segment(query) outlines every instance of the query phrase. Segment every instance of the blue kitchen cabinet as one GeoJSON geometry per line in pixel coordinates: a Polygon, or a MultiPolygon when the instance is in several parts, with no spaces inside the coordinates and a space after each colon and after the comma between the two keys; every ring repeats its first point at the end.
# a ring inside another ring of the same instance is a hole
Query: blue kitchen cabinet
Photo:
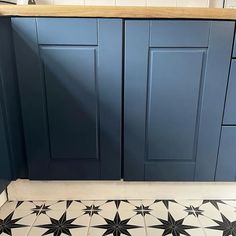
{"type": "Polygon", "coordinates": [[[216,171],[216,175],[215,180],[218,181],[236,181],[236,130],[236,126],[223,126],[222,129],[220,145],[219,150],[218,161],[216,171]]]}
{"type": "Polygon", "coordinates": [[[126,20],[125,25],[125,57],[124,92],[124,180],[182,180],[186,181],[199,180],[210,181],[214,180],[217,160],[217,155],[228,75],[233,42],[234,22],[215,21],[147,20],[126,20]]]}
{"type": "Polygon", "coordinates": [[[4,51],[4,47],[6,46],[7,40],[9,40],[9,37],[7,37],[7,30],[6,30],[9,24],[9,20],[4,19],[0,19],[0,35],[3,37],[0,37],[0,195],[2,192],[6,187],[10,181],[12,177],[12,172],[10,166],[10,156],[8,143],[7,134],[6,117],[5,102],[4,91],[3,87],[4,83],[3,79],[4,73],[4,56],[6,55],[3,55],[4,51]]]}
{"type": "Polygon", "coordinates": [[[26,149],[28,159],[29,179],[121,179],[121,135],[122,55],[122,21],[118,19],[94,19],[72,18],[12,18],[12,24],[16,53],[17,65],[21,97],[26,149]]]}
{"type": "MultiPolygon", "coordinates": [[[[6,133],[6,128],[3,116],[3,112],[2,103],[0,99],[0,195],[2,192],[6,187],[9,183],[12,177],[12,175],[10,165],[10,157],[9,153],[7,140],[6,133]]],[[[1,89],[1,85],[0,87],[0,91],[2,91],[1,89]]]]}
{"type": "Polygon", "coordinates": [[[2,192],[10,181],[17,178],[25,178],[27,175],[27,170],[24,149],[24,139],[22,127],[20,107],[18,88],[16,73],[14,52],[11,28],[11,19],[7,17],[5,18],[0,18],[0,193],[2,192]]]}

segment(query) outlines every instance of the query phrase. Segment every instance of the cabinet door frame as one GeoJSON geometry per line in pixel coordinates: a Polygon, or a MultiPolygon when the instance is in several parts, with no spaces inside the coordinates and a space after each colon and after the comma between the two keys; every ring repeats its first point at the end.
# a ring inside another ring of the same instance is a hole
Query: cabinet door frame
{"type": "Polygon", "coordinates": [[[100,19],[70,18],[25,18],[13,17],[12,24],[16,54],[17,65],[21,98],[26,148],[28,160],[29,174],[29,179],[120,179],[121,175],[121,106],[122,67],[121,63],[122,57],[122,20],[118,19],[100,19]],[[45,99],[45,85],[42,61],[42,55],[40,55],[40,46],[48,43],[52,46],[55,41],[57,42],[57,37],[53,36],[51,40],[47,41],[48,29],[50,32],[50,27],[54,30],[56,27],[56,33],[61,35],[57,45],[63,44],[75,46],[74,43],[78,46],[94,46],[98,49],[97,58],[97,68],[96,77],[99,94],[99,130],[100,134],[99,145],[99,160],[88,162],[78,159],[73,159],[65,161],[53,160],[50,154],[50,146],[48,129],[47,106],[45,99]],[[67,35],[63,37],[63,32],[60,32],[60,24],[64,22],[63,27],[74,35],[76,41],[70,42],[71,38],[67,35]],[[97,38],[95,41],[89,38],[87,44],[85,39],[94,31],[97,38]],[[114,109],[115,115],[111,118],[110,106],[114,109]],[[45,31],[44,25],[48,22],[51,26],[45,31]],[[114,141],[114,145],[107,145],[110,140],[114,141]],[[89,34],[79,35],[83,30],[89,34]],[[40,30],[41,34],[39,38],[38,30],[40,30]],[[80,28],[76,28],[77,22],[80,28]],[[115,60],[111,61],[115,54],[115,60]],[[96,25],[96,30],[93,26],[96,25]]]}
{"type": "MultiPolygon", "coordinates": [[[[173,31],[177,33],[177,37],[181,36],[174,27],[181,21],[175,20],[125,20],[125,27],[126,36],[125,43],[125,54],[124,103],[124,180],[145,180],[146,136],[146,110],[148,62],[149,58],[149,51],[155,38],[150,30],[153,24],[159,22],[164,23],[169,22],[173,22],[173,31]]],[[[198,22],[203,24],[207,23],[210,25],[209,32],[209,41],[206,62],[205,79],[202,94],[201,103],[201,111],[199,119],[199,126],[198,139],[193,179],[182,179],[185,180],[211,181],[215,179],[215,173],[223,112],[226,89],[230,63],[233,42],[234,26],[234,22],[224,21],[192,21],[184,20],[185,24],[198,22]],[[216,70],[220,67],[222,69],[216,70]]],[[[174,172],[178,162],[170,164],[170,169],[162,171],[174,172]]],[[[171,31],[163,29],[163,32],[167,35],[171,35],[171,31]]],[[[172,38],[167,40],[168,46],[173,42],[172,38]]],[[[183,47],[180,40],[176,42],[183,47]]],[[[202,37],[201,44],[204,42],[204,37],[202,37]]],[[[186,39],[186,46],[190,42],[186,39]]],[[[188,35],[188,30],[183,33],[188,35]]],[[[186,174],[189,174],[185,167],[186,174]]]]}

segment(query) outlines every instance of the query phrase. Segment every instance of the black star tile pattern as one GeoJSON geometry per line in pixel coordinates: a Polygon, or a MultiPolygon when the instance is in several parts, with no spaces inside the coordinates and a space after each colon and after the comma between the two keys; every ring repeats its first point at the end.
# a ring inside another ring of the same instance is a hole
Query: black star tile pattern
{"type": "Polygon", "coordinates": [[[200,215],[203,215],[204,210],[198,209],[201,207],[188,206],[184,207],[187,208],[185,210],[188,214],[189,215],[193,215],[197,217],[200,215]]]}
{"type": "Polygon", "coordinates": [[[222,236],[236,236],[236,221],[231,221],[225,216],[221,213],[222,221],[214,220],[215,223],[217,223],[217,226],[211,226],[205,228],[221,231],[223,233],[222,236]]]}
{"type": "Polygon", "coordinates": [[[148,207],[150,206],[144,206],[143,204],[140,206],[135,206],[136,209],[134,209],[134,213],[135,211],[137,215],[139,214],[143,216],[143,217],[147,214],[151,214],[149,213],[153,210],[148,207]]]}
{"type": "Polygon", "coordinates": [[[127,230],[138,228],[140,228],[140,226],[129,224],[130,218],[123,220],[121,220],[119,213],[120,212],[117,212],[113,220],[112,220],[105,218],[106,224],[94,226],[93,227],[107,230],[103,234],[102,236],[110,235],[110,234],[114,236],[120,236],[121,234],[131,236],[130,232],[127,230]]]}
{"type": "Polygon", "coordinates": [[[21,220],[21,218],[19,218],[13,219],[14,212],[12,212],[4,219],[0,219],[0,236],[3,232],[4,233],[8,235],[12,236],[12,229],[21,228],[26,227],[26,225],[18,224],[17,222],[21,220]]]}
{"type": "Polygon", "coordinates": [[[204,228],[207,236],[209,234],[211,235],[232,236],[236,236],[236,213],[235,215],[236,206],[235,204],[231,205],[232,201],[214,200],[203,200],[202,203],[196,210],[202,210],[202,211],[199,215],[198,213],[199,220],[204,228]]]}
{"type": "MultiPolygon", "coordinates": [[[[21,201],[13,202],[8,212],[7,207],[0,209],[0,235],[10,235],[8,236],[22,235],[17,231],[24,228],[30,228],[30,224],[25,223],[24,217],[33,217],[37,218],[42,216],[48,220],[38,225],[32,226],[42,230],[40,235],[28,233],[29,236],[36,236],[51,235],[55,236],[68,235],[73,235],[74,230],[84,229],[84,227],[89,227],[89,225],[78,223],[77,218],[85,216],[91,219],[96,216],[102,219],[99,223],[90,226],[94,230],[103,230],[101,236],[122,236],[126,235],[131,236],[136,236],[133,230],[143,230],[145,226],[136,221],[136,217],[140,217],[144,219],[148,216],[156,219],[158,221],[154,224],[148,225],[145,227],[152,229],[161,230],[163,236],[167,235],[178,236],[185,235],[189,236],[193,230],[201,230],[196,232],[203,232],[203,228],[212,235],[216,234],[224,236],[236,236],[236,203],[229,202],[222,200],[205,200],[199,201],[199,205],[195,203],[187,202],[183,204],[175,200],[149,200],[150,204],[143,204],[144,201],[140,200],[141,204],[138,204],[137,201],[123,200],[107,200],[100,204],[96,204],[96,201],[82,201],[78,200],[70,201],[65,201],[61,200],[53,203],[45,202],[21,201]],[[73,217],[69,216],[68,212],[73,211],[73,206],[80,203],[80,212],[76,213],[73,217]],[[51,212],[58,210],[62,205],[66,207],[60,210],[63,212],[57,217],[51,217],[51,212]],[[126,217],[122,216],[122,211],[126,211],[126,208],[133,212],[130,217],[126,217]],[[114,210],[109,217],[105,217],[110,206],[114,206],[114,210]],[[173,211],[182,211],[182,217],[176,217],[173,211]],[[191,218],[201,222],[200,226],[191,223],[191,218]],[[158,215],[164,209],[166,209],[166,218],[158,215]],[[153,215],[153,205],[157,206],[157,215],[153,215]],[[105,204],[113,204],[104,208],[105,204]],[[161,210],[158,214],[158,206],[161,210]],[[61,204],[57,209],[57,204],[61,204]],[[122,201],[124,203],[121,208],[122,201]],[[54,209],[50,208],[54,205],[54,209]],[[214,213],[209,214],[210,211],[214,213]],[[19,213],[24,212],[24,214],[19,213]]],[[[138,235],[142,232],[146,231],[139,231],[138,235]]],[[[144,233],[144,236],[149,236],[144,233]]],[[[205,235],[200,233],[199,235],[205,235]]]]}
{"type": "Polygon", "coordinates": [[[83,209],[84,214],[88,214],[90,216],[94,216],[92,215],[97,214],[102,210],[98,207],[100,206],[91,205],[89,206],[84,206],[87,208],[83,209]]]}
{"type": "Polygon", "coordinates": [[[158,225],[148,226],[152,228],[163,229],[164,231],[162,235],[162,236],[169,235],[178,236],[182,235],[191,236],[186,230],[198,228],[196,226],[186,225],[182,222],[184,222],[184,217],[183,219],[175,220],[171,214],[169,212],[168,214],[168,220],[166,220],[159,218],[158,220],[163,224],[158,225]]]}
{"type": "Polygon", "coordinates": [[[30,210],[32,210],[32,214],[36,214],[37,216],[41,214],[46,214],[46,212],[51,210],[50,207],[50,205],[47,205],[43,204],[41,205],[35,205],[35,207],[30,210]]]}
{"type": "Polygon", "coordinates": [[[74,229],[84,227],[83,225],[73,224],[73,223],[76,219],[77,218],[73,218],[68,220],[66,216],[67,213],[65,211],[59,220],[52,218],[50,218],[51,224],[38,225],[37,227],[42,228],[49,229],[42,235],[48,235],[52,234],[55,236],[60,236],[61,234],[70,235],[68,236],[72,235],[70,231],[70,229],[74,229]]]}

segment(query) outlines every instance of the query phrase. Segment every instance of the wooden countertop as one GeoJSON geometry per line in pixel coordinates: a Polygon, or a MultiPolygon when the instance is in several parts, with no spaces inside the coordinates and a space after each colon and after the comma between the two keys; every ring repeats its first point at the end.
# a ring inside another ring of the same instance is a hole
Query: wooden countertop
{"type": "Polygon", "coordinates": [[[203,8],[179,8],[171,7],[173,8],[161,7],[126,7],[94,6],[76,6],[68,5],[64,6],[54,5],[18,6],[10,5],[0,5],[0,16],[34,16],[38,17],[42,16],[53,17],[96,17],[119,18],[151,18],[174,19],[209,19],[232,20],[236,20],[236,10],[232,9],[203,8]]]}

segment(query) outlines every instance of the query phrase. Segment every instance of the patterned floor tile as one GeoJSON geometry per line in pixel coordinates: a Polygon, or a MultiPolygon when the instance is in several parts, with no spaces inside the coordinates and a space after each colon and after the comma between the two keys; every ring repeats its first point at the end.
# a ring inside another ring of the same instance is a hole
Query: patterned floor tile
{"type": "Polygon", "coordinates": [[[236,200],[223,200],[224,203],[235,208],[236,208],[236,200]]]}
{"type": "Polygon", "coordinates": [[[131,236],[129,235],[136,236],[146,236],[145,229],[144,219],[138,210],[142,208],[141,201],[134,201],[120,200],[112,201],[108,201],[94,201],[94,207],[95,211],[93,213],[90,225],[89,232],[89,236],[104,236],[108,235],[113,236],[122,236],[126,235],[131,236]]]}
{"type": "Polygon", "coordinates": [[[68,201],[62,200],[58,200],[60,201],[46,201],[45,204],[48,208],[48,209],[53,210],[71,210],[80,211],[86,207],[84,206],[91,206],[93,202],[94,201],[90,201],[72,200],[66,200],[68,201]]]}
{"type": "Polygon", "coordinates": [[[54,235],[61,236],[59,235],[87,236],[90,219],[90,215],[82,214],[81,211],[77,211],[73,210],[69,211],[61,209],[59,210],[51,210],[46,212],[39,215],[30,231],[29,235],[32,236],[50,235],[54,235]]]}
{"type": "Polygon", "coordinates": [[[191,236],[236,236],[236,200],[150,200],[116,200],[94,201],[85,201],[76,200],[72,201],[29,201],[9,202],[0,208],[0,235],[3,236],[41,236],[46,235],[55,236],[64,236],[68,235],[79,236],[163,236],[167,235],[174,236],[180,236],[184,235],[191,236]]]}
{"type": "Polygon", "coordinates": [[[44,202],[42,201],[10,201],[6,203],[0,208],[0,213],[6,209],[8,211],[20,210],[21,211],[30,211],[40,205],[41,207],[44,202]]]}
{"type": "Polygon", "coordinates": [[[147,231],[148,236],[170,235],[177,236],[183,235],[200,236],[204,236],[204,232],[193,210],[192,211],[191,205],[196,204],[196,202],[186,201],[187,202],[182,201],[180,202],[173,200],[154,200],[156,201],[150,200],[143,200],[142,203],[146,211],[145,218],[145,223],[147,231]]]}
{"type": "Polygon", "coordinates": [[[89,210],[93,204],[94,201],[85,201],[76,200],[72,201],[67,201],[67,211],[77,211],[77,212],[79,211],[84,214],[85,213],[87,213],[88,215],[89,210]]]}
{"type": "Polygon", "coordinates": [[[202,211],[201,212],[198,216],[200,223],[204,228],[204,230],[207,236],[236,236],[236,212],[235,203],[231,201],[227,202],[228,201],[216,200],[203,200],[201,204],[197,208],[202,211]]]}
{"type": "MultiPolygon", "coordinates": [[[[31,226],[34,222],[36,219],[38,213],[38,209],[36,203],[30,202],[31,201],[27,201],[25,202],[9,202],[5,204],[1,209],[0,207],[0,234],[1,236],[5,235],[20,236],[26,236],[29,231],[31,226]]],[[[39,205],[40,205],[39,201],[37,204],[39,205]]]]}

